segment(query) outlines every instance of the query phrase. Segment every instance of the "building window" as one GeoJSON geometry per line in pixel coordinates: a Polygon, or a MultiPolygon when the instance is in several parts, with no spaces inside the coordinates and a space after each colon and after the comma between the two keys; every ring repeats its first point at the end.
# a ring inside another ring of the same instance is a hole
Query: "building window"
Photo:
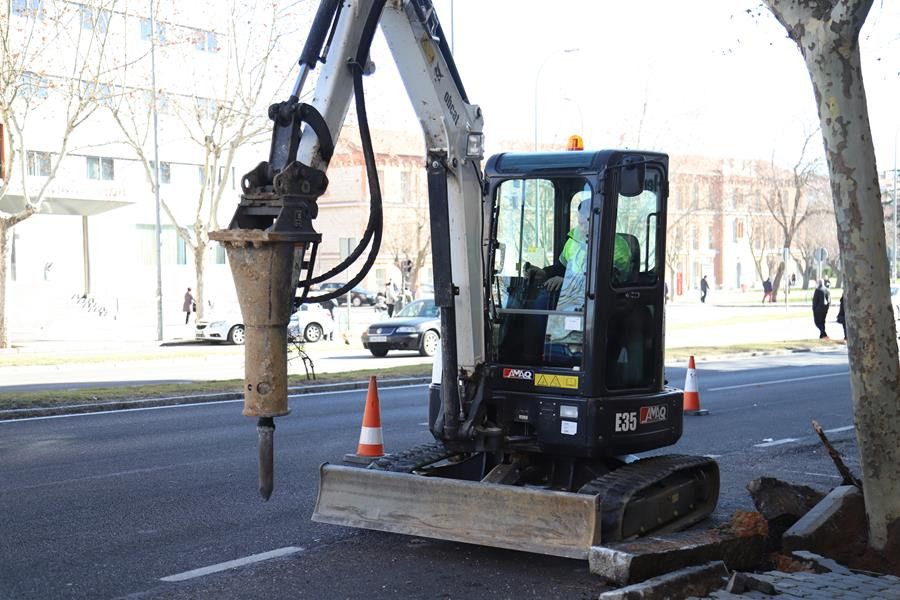
{"type": "MultiPolygon", "coordinates": [[[[167,184],[171,183],[171,167],[170,163],[164,162],[160,162],[159,175],[159,180],[160,184],[167,184]]],[[[151,173],[155,172],[155,162],[150,160],[150,165],[151,173]]]]}
{"type": "Polygon", "coordinates": [[[176,264],[181,265],[187,265],[187,246],[184,240],[180,235],[176,235],[176,264]]]}
{"type": "MultiPolygon", "coordinates": [[[[156,97],[156,109],[159,114],[169,114],[169,101],[168,97],[165,93],[159,92],[156,97]]],[[[152,91],[148,90],[143,91],[144,97],[144,101],[148,110],[152,110],[153,106],[153,100],[152,91]]]]}
{"type": "Polygon", "coordinates": [[[733,226],[733,241],[737,242],[744,239],[744,224],[742,220],[735,220],[733,226]]]}
{"type": "MultiPolygon", "coordinates": [[[[149,19],[141,19],[140,24],[140,35],[142,40],[146,41],[150,41],[151,23],[149,19]]],[[[165,25],[158,22],[156,22],[156,39],[157,43],[164,44],[166,41],[166,30],[165,25]]]]}
{"type": "Polygon", "coordinates": [[[44,16],[42,6],[44,0],[13,0],[12,5],[13,14],[21,16],[33,16],[41,20],[44,16]]]}
{"type": "Polygon", "coordinates": [[[216,101],[213,99],[201,97],[195,97],[195,107],[200,118],[211,119],[215,119],[217,110],[216,101]]]}
{"type": "Polygon", "coordinates": [[[31,176],[41,176],[45,177],[50,175],[50,152],[31,151],[27,151],[27,173],[31,176]]]}
{"type": "Polygon", "coordinates": [[[115,104],[115,96],[121,94],[115,85],[111,86],[108,84],[91,81],[81,81],[80,87],[82,98],[88,99],[92,99],[101,105],[111,107],[115,104]]]}
{"type": "Polygon", "coordinates": [[[109,181],[114,180],[114,159],[106,157],[96,157],[86,156],[87,172],[87,178],[97,180],[104,180],[109,181]]]}
{"type": "Polygon", "coordinates": [[[221,244],[217,244],[215,248],[215,263],[221,265],[226,264],[226,254],[225,247],[221,244]]]}
{"type": "Polygon", "coordinates": [[[47,79],[32,72],[23,72],[21,75],[21,86],[22,95],[27,98],[33,98],[46,99],[48,96],[49,83],[47,79]]]}
{"type": "Polygon", "coordinates": [[[194,45],[195,49],[212,53],[218,52],[219,48],[218,43],[217,34],[214,32],[202,30],[193,30],[191,36],[194,41],[194,45]]]}
{"type": "Polygon", "coordinates": [[[699,228],[695,225],[691,229],[692,250],[699,250],[699,228]]]}
{"type": "Polygon", "coordinates": [[[81,25],[82,29],[89,30],[96,29],[97,33],[104,34],[108,32],[109,24],[111,13],[106,10],[95,10],[88,6],[82,5],[80,9],[81,13],[81,25]]]}
{"type": "Polygon", "coordinates": [[[411,203],[411,172],[407,171],[401,171],[400,176],[400,190],[402,202],[406,204],[411,203]]]}
{"type": "MultiPolygon", "coordinates": [[[[225,174],[225,167],[219,167],[218,172],[218,178],[217,182],[220,186],[227,177],[225,174]]],[[[231,189],[235,189],[235,168],[232,166],[230,176],[230,185],[231,189]]]]}

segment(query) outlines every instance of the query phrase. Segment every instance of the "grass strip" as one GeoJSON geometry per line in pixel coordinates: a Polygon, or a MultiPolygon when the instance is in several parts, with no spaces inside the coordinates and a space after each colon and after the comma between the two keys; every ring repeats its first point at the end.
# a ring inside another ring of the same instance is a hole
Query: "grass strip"
{"type": "MultiPolygon", "coordinates": [[[[192,396],[202,396],[225,393],[242,393],[243,379],[220,381],[198,381],[174,383],[129,385],[18,392],[0,392],[0,410],[28,408],[42,408],[157,398],[192,396]]],[[[836,341],[802,340],[796,341],[739,344],[727,346],[705,346],[666,349],[666,361],[686,361],[691,355],[698,359],[707,359],[736,354],[759,355],[775,352],[799,352],[843,345],[836,341]]],[[[318,374],[315,381],[310,381],[301,375],[289,375],[289,387],[301,387],[305,385],[366,381],[372,374],[380,378],[427,377],[431,372],[431,364],[418,364],[379,369],[367,369],[336,373],[318,374]]]]}
{"type": "MultiPolygon", "coordinates": [[[[0,392],[0,410],[11,409],[47,407],[147,399],[228,393],[242,393],[244,381],[235,379],[220,381],[199,381],[171,383],[109,386],[100,387],[9,392],[0,392]]],[[[371,369],[334,373],[317,374],[316,380],[308,380],[302,375],[290,375],[288,379],[288,387],[300,387],[307,385],[364,381],[374,374],[381,379],[392,378],[429,376],[431,372],[431,364],[401,366],[383,369],[371,369]]]]}

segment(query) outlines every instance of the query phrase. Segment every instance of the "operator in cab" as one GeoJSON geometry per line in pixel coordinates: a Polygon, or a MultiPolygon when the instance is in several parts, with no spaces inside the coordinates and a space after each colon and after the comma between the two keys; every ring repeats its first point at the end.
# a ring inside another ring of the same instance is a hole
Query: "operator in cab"
{"type": "MultiPolygon", "coordinates": [[[[559,292],[558,298],[555,304],[555,311],[568,312],[583,312],[585,299],[585,287],[591,207],[589,196],[581,199],[577,209],[577,224],[571,228],[557,263],[540,270],[546,279],[542,286],[550,299],[555,292],[559,292]]],[[[546,338],[547,343],[580,343],[582,336],[582,319],[558,314],[550,314],[547,321],[546,338]]],[[[623,237],[616,234],[613,261],[614,269],[625,270],[631,259],[631,250],[623,237]]],[[[548,308],[554,309],[552,299],[547,300],[548,308]]]]}

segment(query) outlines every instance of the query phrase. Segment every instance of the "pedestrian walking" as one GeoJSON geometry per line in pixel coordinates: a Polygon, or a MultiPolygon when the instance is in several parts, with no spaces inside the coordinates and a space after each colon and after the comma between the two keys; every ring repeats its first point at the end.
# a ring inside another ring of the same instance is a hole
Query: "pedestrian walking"
{"type": "Polygon", "coordinates": [[[839,306],[839,311],[836,319],[838,323],[842,324],[843,332],[843,339],[846,340],[847,339],[846,328],[845,303],[844,305],[844,295],[842,295],[840,299],[839,306]]]}
{"type": "MultiPolygon", "coordinates": [[[[334,309],[336,306],[332,299],[328,299],[320,303],[320,306],[328,312],[333,322],[334,320],[334,309]]],[[[333,340],[334,328],[333,326],[332,329],[328,336],[328,340],[333,340]]]]}
{"type": "Polygon", "coordinates": [[[705,303],[706,298],[709,290],[709,284],[707,280],[707,276],[705,274],[701,280],[700,286],[701,292],[701,303],[705,303]]]}
{"type": "Polygon", "coordinates": [[[389,318],[393,316],[394,309],[397,299],[397,291],[391,279],[385,285],[385,301],[389,318]]]}
{"type": "Polygon", "coordinates": [[[183,307],[183,312],[185,312],[185,324],[188,324],[191,313],[196,311],[196,302],[194,297],[191,292],[191,288],[189,286],[184,296],[183,307]]]}
{"type": "Polygon", "coordinates": [[[763,287],[764,295],[762,300],[762,304],[766,302],[767,298],[770,303],[772,302],[772,298],[773,286],[771,280],[767,277],[763,282],[763,287]]]}
{"type": "Polygon", "coordinates": [[[826,316],[830,305],[830,293],[823,280],[819,279],[817,282],[817,287],[813,294],[812,303],[814,322],[820,333],[819,339],[829,339],[825,329],[826,316]]]}

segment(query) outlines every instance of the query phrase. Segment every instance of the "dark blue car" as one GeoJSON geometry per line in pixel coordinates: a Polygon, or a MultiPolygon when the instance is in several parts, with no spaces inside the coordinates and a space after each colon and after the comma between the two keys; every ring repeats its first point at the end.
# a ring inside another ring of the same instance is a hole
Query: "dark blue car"
{"type": "Polygon", "coordinates": [[[373,323],[362,334],[362,343],[374,356],[383,357],[391,350],[414,350],[425,356],[433,356],[440,346],[440,324],[439,311],[432,298],[416,300],[405,306],[391,318],[373,323]]]}

